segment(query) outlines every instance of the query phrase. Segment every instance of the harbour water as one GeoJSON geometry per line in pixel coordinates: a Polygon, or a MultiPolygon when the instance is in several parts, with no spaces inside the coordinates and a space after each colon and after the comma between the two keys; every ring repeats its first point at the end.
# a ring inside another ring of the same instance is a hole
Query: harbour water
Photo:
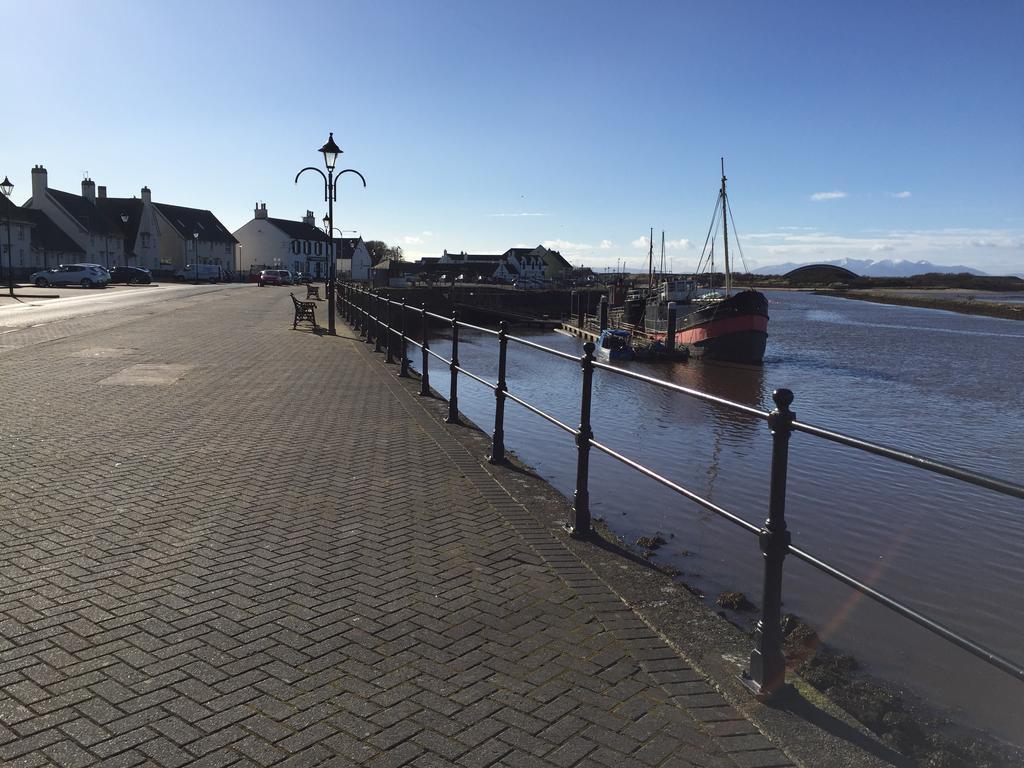
{"type": "MultiPolygon", "coordinates": [[[[931,310],[852,301],[797,292],[769,292],[771,321],[763,368],[695,361],[668,366],[622,365],[768,411],[773,388],[790,387],[798,420],[1024,484],[1024,382],[1024,323],[931,310]]],[[[1024,502],[797,433],[791,443],[787,517],[794,544],[1018,663],[1024,663],[1024,557],[1024,502]]],[[[1024,743],[1024,684],[990,667],[794,559],[786,559],[783,609],[805,618],[833,647],[853,653],[870,672],[897,684],[960,720],[1018,744],[1024,743]]],[[[595,438],[759,526],[767,513],[770,436],[765,422],[599,371],[595,378],[593,416],[595,438]]],[[[658,532],[669,542],[655,557],[683,571],[681,578],[713,598],[723,590],[737,590],[760,600],[761,559],[756,538],[596,452],[591,452],[591,510],[628,542],[658,532]]],[[[579,366],[515,344],[509,344],[508,390],[575,427],[579,420],[579,366]]],[[[511,402],[506,407],[506,446],[569,498],[576,478],[573,438],[511,402]]],[[[498,348],[492,336],[464,332],[460,342],[461,367],[494,381],[498,348]]],[[[489,433],[493,418],[494,393],[465,377],[460,380],[459,409],[489,433]]],[[[576,355],[582,342],[558,333],[523,333],[519,336],[576,355]]],[[[447,376],[432,375],[432,385],[447,396],[447,376]]],[[[432,348],[446,356],[451,346],[436,338],[432,348]]]]}

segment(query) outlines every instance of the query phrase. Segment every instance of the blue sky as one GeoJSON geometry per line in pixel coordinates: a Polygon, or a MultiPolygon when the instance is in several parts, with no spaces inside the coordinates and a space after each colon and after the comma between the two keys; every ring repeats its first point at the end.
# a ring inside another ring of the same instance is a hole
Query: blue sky
{"type": "Polygon", "coordinates": [[[560,249],[571,262],[601,269],[645,264],[649,229],[669,240],[668,257],[676,271],[695,267],[717,195],[720,156],[725,156],[732,206],[747,267],[848,258],[926,259],[939,264],[967,264],[992,273],[1024,272],[1024,101],[1022,97],[1024,10],[1023,2],[658,2],[426,0],[359,2],[82,2],[0,0],[7,57],[4,119],[0,121],[0,174],[9,174],[19,203],[30,195],[30,167],[45,164],[52,187],[77,192],[85,171],[112,196],[131,196],[148,184],[156,201],[211,209],[232,230],[250,220],[256,202],[266,202],[271,215],[298,219],[307,208],[324,214],[322,186],[310,173],[292,183],[300,167],[322,164],[318,150],[331,130],[345,153],[341,162],[367,176],[366,190],[352,174],[342,180],[336,225],[403,247],[411,258],[454,250],[485,253],[541,243],[560,249]]]}

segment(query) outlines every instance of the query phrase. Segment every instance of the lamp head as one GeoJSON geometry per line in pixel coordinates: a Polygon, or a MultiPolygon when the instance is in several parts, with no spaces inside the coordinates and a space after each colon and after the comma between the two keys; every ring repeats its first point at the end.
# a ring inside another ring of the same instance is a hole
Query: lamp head
{"type": "Polygon", "coordinates": [[[333,139],[333,132],[330,132],[328,141],[318,150],[323,153],[326,167],[332,173],[337,163],[338,158],[342,152],[333,139]]]}
{"type": "Polygon", "coordinates": [[[12,182],[11,183],[9,179],[6,175],[2,183],[0,183],[0,192],[2,192],[4,196],[9,198],[13,191],[14,186],[12,182]]]}

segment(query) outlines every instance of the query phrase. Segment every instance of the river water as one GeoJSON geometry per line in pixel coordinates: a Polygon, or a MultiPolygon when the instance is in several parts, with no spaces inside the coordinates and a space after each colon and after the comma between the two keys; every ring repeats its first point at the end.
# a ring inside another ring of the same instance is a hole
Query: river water
{"type": "MultiPolygon", "coordinates": [[[[772,389],[791,388],[798,420],[1021,484],[1024,480],[1024,323],[924,309],[884,305],[795,292],[770,292],[769,340],[763,368],[698,361],[668,365],[622,364],[644,373],[770,411],[772,389]]],[[[1020,664],[1024,662],[1024,502],[795,432],[791,444],[786,514],[793,544],[1020,664]]],[[[1024,745],[1024,683],[990,667],[791,557],[785,563],[784,610],[802,616],[833,647],[854,653],[863,666],[962,721],[1024,745]]],[[[600,371],[595,374],[593,417],[595,438],[758,526],[766,516],[771,442],[766,422],[600,371]]],[[[737,590],[760,602],[761,558],[755,537],[604,456],[591,451],[591,510],[627,541],[658,532],[669,542],[655,557],[683,571],[683,579],[707,593],[709,602],[723,590],[737,590]]],[[[575,427],[579,421],[579,365],[513,343],[509,344],[508,390],[575,427]]],[[[570,499],[575,482],[575,449],[572,437],[510,401],[506,407],[506,446],[570,499]]],[[[498,346],[492,336],[464,332],[459,344],[462,367],[494,382],[498,346]]],[[[493,422],[494,393],[465,377],[460,379],[459,409],[489,433],[493,422]]],[[[583,343],[559,333],[523,332],[519,337],[578,355],[583,343]]],[[[447,379],[434,362],[431,384],[447,397],[447,379]]],[[[450,344],[435,338],[433,350],[448,357],[450,344]]]]}

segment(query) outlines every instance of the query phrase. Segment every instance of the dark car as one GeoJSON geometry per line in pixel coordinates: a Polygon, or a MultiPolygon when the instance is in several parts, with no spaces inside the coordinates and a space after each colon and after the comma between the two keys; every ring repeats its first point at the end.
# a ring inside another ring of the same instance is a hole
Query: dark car
{"type": "Polygon", "coordinates": [[[152,277],[149,269],[127,266],[116,266],[109,269],[111,283],[123,283],[127,285],[136,284],[148,284],[152,282],[152,277]]]}

